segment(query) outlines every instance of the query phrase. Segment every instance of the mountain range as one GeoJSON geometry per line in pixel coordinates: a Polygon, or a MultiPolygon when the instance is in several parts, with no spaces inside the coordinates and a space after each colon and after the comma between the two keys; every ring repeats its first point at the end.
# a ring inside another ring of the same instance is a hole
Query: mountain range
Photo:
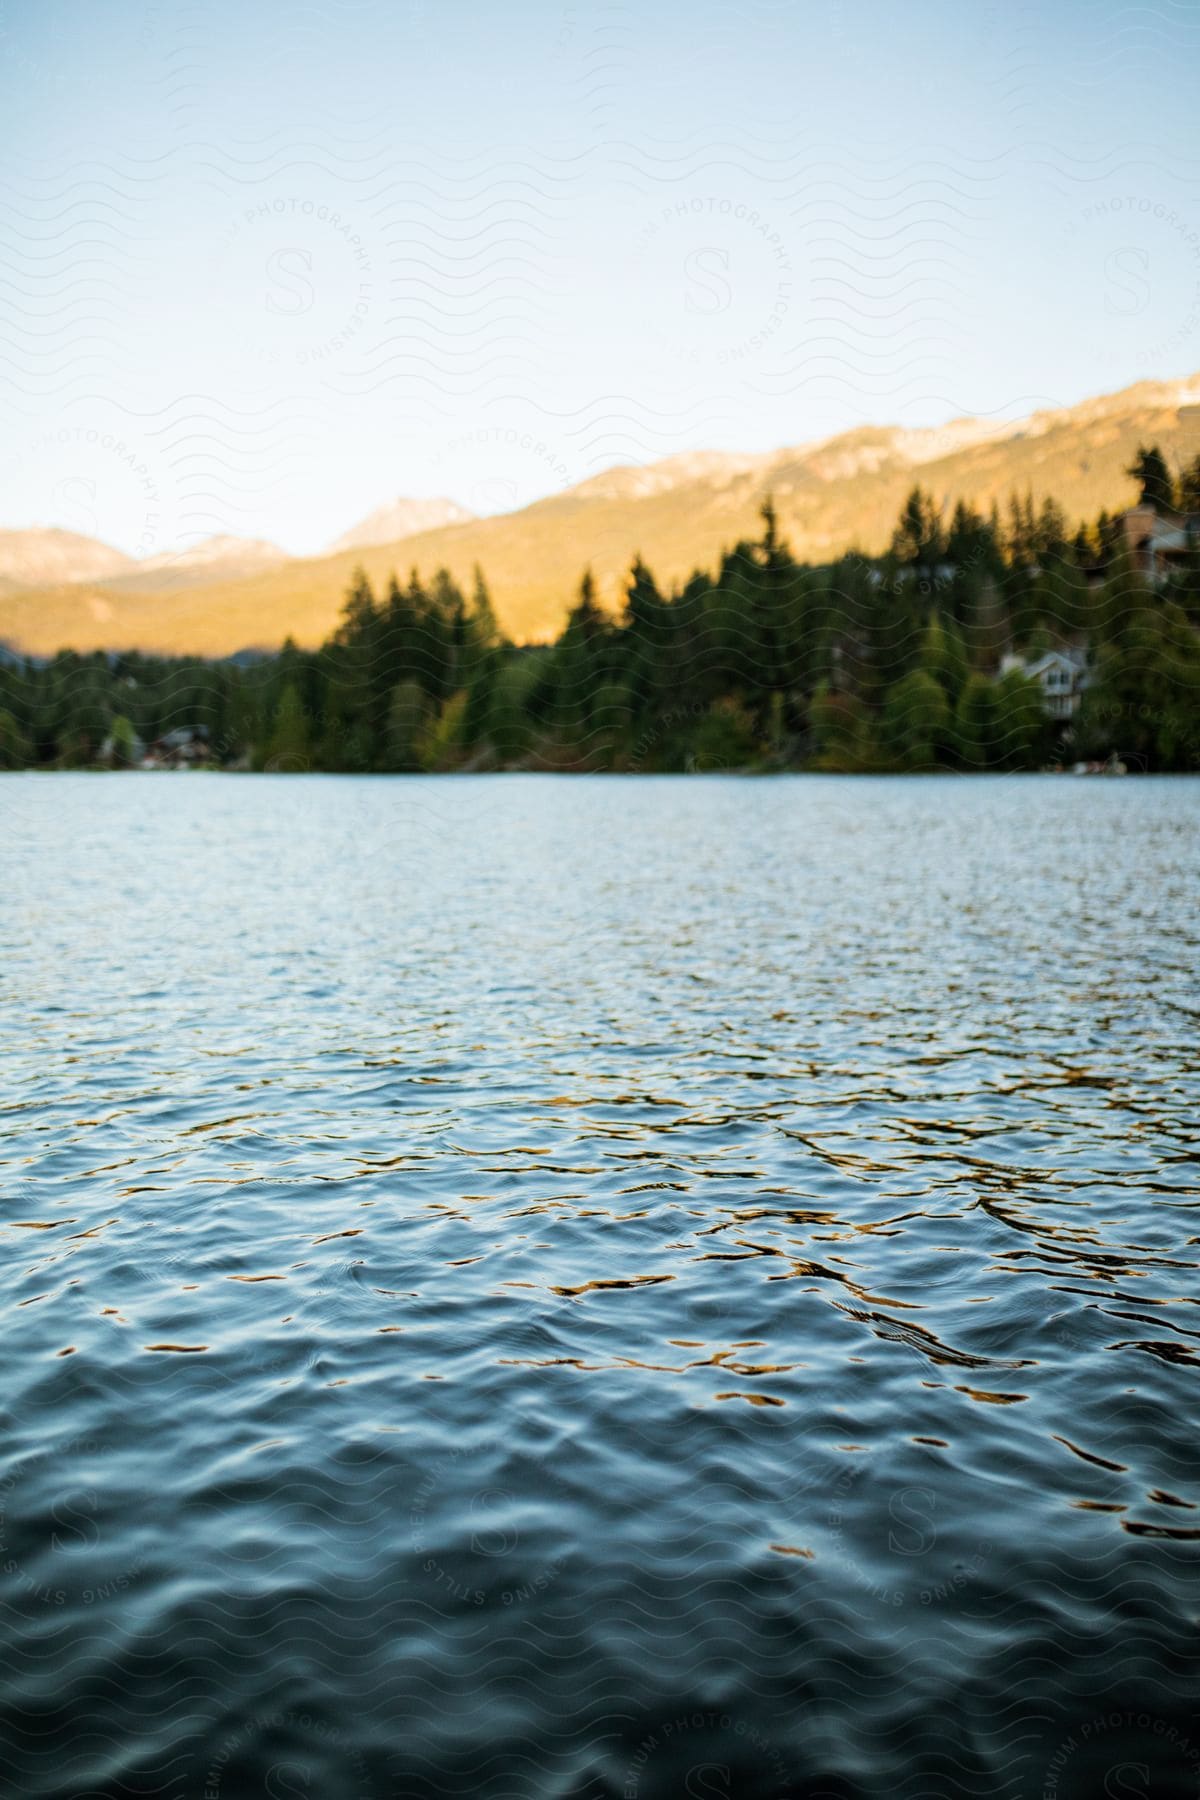
{"type": "Polygon", "coordinates": [[[378,508],[334,541],[329,548],[331,554],[354,549],[390,544],[418,534],[437,530],[446,526],[471,522],[476,516],[450,499],[440,498],[422,500],[399,498],[378,508]]]}
{"type": "Polygon", "coordinates": [[[111,648],[218,655],[278,645],[289,635],[305,646],[319,644],[335,626],[352,573],[361,564],[377,587],[415,566],[427,575],[444,565],[465,587],[478,563],[486,574],[501,627],[518,642],[550,638],[561,626],[585,567],[592,567],[602,601],[617,607],[632,556],[640,552],[666,590],[758,528],[758,510],[769,493],[796,554],[811,561],[826,560],[850,548],[875,553],[885,546],[903,499],[916,480],[948,507],[961,497],[983,508],[1026,490],[1058,499],[1072,523],[1128,505],[1135,496],[1126,471],[1139,443],[1157,442],[1175,467],[1200,454],[1199,376],[1168,382],[1147,382],[1064,409],[1042,410],[1014,423],[965,418],[934,428],[862,427],[802,446],[760,454],[686,453],[640,467],[616,467],[519,511],[480,519],[450,500],[397,500],[371,513],[318,557],[294,558],[262,541],[217,537],[177,555],[138,561],[94,540],[54,529],[0,532],[0,640],[30,653],[111,648]]]}

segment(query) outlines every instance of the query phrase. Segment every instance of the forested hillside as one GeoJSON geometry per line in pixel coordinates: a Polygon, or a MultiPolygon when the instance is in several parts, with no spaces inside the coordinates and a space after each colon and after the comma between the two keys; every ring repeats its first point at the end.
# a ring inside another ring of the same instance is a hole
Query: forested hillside
{"type": "MultiPolygon", "coordinates": [[[[600,605],[592,573],[585,571],[563,630],[552,645],[514,645],[500,631],[483,573],[465,590],[449,573],[395,575],[379,590],[360,572],[347,595],[339,627],[318,651],[287,645],[279,655],[245,663],[65,652],[44,663],[14,661],[0,671],[0,756],[7,766],[127,765],[172,729],[194,733],[200,762],[265,769],[371,772],[507,768],[632,771],[796,767],[845,770],[1025,768],[1114,753],[1144,769],[1200,767],[1200,562],[1194,549],[1162,583],[1137,573],[1119,517],[1072,528],[1057,501],[1024,496],[985,513],[961,501],[948,516],[919,485],[908,497],[883,556],[849,555],[822,566],[798,561],[782,534],[773,504],[763,504],[759,535],[736,545],[719,564],[666,591],[640,557],[630,567],[619,612],[600,605]],[[1079,713],[1066,722],[1048,717],[1039,685],[1007,658],[1031,660],[1055,646],[1067,646],[1087,673],[1079,713]]],[[[1200,457],[1175,480],[1158,448],[1140,451],[1129,472],[1143,498],[1200,515],[1200,457]]]]}

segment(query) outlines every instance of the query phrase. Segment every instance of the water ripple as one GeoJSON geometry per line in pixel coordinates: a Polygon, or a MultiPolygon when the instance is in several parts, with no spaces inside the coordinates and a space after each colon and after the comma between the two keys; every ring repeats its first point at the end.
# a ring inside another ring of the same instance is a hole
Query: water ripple
{"type": "Polygon", "coordinates": [[[1192,1722],[1200,1487],[1194,1444],[1197,1350],[1197,782],[1010,779],[347,778],[0,776],[9,873],[1,895],[10,1040],[0,1094],[5,1435],[0,1470],[1,1735],[15,1792],[31,1796],[620,1796],[1097,1795],[1114,1769],[1147,1767],[1154,1797],[1196,1792],[1200,1737],[1192,1722]]]}

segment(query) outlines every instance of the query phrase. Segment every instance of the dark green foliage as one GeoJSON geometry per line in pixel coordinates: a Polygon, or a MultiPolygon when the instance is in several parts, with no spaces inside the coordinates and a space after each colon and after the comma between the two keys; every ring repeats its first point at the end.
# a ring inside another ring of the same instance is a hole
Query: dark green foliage
{"type": "Polygon", "coordinates": [[[995,684],[980,674],[972,673],[964,685],[955,710],[954,720],[957,755],[963,768],[977,771],[989,767],[995,761],[999,739],[995,684]]]}
{"type": "Polygon", "coordinates": [[[951,711],[946,691],[934,674],[923,668],[914,670],[891,687],[886,698],[881,725],[882,747],[890,762],[900,770],[932,769],[943,761],[949,734],[951,711]]]}
{"type": "Polygon", "coordinates": [[[1154,608],[1142,606],[1127,621],[1120,641],[1112,640],[1101,647],[1095,681],[1084,699],[1077,725],[1083,753],[1093,756],[1115,754],[1136,769],[1200,770],[1200,638],[1182,607],[1169,602],[1154,608]]]}
{"type": "MultiPolygon", "coordinates": [[[[813,767],[832,770],[1009,769],[1128,753],[1137,768],[1174,769],[1200,766],[1200,560],[1183,558],[1167,582],[1151,583],[1134,570],[1120,517],[1072,529],[1052,499],[1012,498],[1006,525],[960,502],[947,523],[934,499],[917,486],[907,500],[885,557],[848,556],[819,568],[795,561],[767,501],[760,535],[725,552],[715,575],[697,570],[677,593],[665,593],[640,557],[634,559],[618,611],[603,606],[590,570],[556,643],[518,648],[502,639],[482,571],[475,570],[469,598],[444,569],[425,582],[416,570],[378,597],[361,571],[354,577],[337,631],[318,652],[286,644],[277,656],[241,663],[63,652],[47,663],[0,662],[0,767],[129,765],[138,739],[151,749],[174,727],[200,730],[217,766],[366,773],[509,767],[631,771],[813,767]],[[1049,718],[1041,688],[1003,658],[1028,659],[1058,648],[1091,658],[1090,686],[1074,719],[1049,718]]],[[[1155,448],[1141,451],[1132,472],[1148,497],[1176,497],[1164,460],[1155,448]]],[[[1181,474],[1180,497],[1190,507],[1200,498],[1200,459],[1181,474]]]]}
{"type": "Polygon", "coordinates": [[[32,755],[32,745],[18,721],[8,711],[0,711],[0,769],[20,768],[28,764],[32,755]]]}
{"type": "Polygon", "coordinates": [[[946,547],[940,507],[917,486],[912,491],[902,510],[892,541],[891,553],[897,562],[906,566],[932,569],[944,558],[946,547]]]}
{"type": "Polygon", "coordinates": [[[274,771],[295,773],[307,771],[309,764],[309,738],[308,721],[297,685],[290,680],[281,692],[275,712],[266,755],[266,767],[274,771]]]}
{"type": "Polygon", "coordinates": [[[1127,472],[1140,486],[1139,502],[1161,508],[1172,508],[1176,500],[1174,483],[1164,457],[1157,446],[1149,447],[1140,446],[1137,453],[1127,472]]]}
{"type": "Polygon", "coordinates": [[[1198,455],[1181,471],[1178,497],[1181,510],[1189,514],[1200,514],[1200,455],[1198,455]]]}
{"type": "Polygon", "coordinates": [[[1043,710],[1041,691],[1037,683],[1014,669],[1001,677],[993,691],[991,758],[996,766],[1014,769],[1037,767],[1044,753],[1050,748],[1051,732],[1043,710]]]}

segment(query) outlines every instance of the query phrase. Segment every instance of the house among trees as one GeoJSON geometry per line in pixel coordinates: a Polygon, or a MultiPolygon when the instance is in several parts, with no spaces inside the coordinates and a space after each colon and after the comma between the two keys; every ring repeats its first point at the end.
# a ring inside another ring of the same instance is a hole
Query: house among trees
{"type": "Polygon", "coordinates": [[[1002,660],[1000,670],[1002,676],[1014,670],[1019,672],[1027,679],[1036,681],[1042,690],[1044,710],[1047,716],[1056,720],[1068,720],[1076,714],[1091,680],[1085,653],[1080,649],[1070,647],[1049,651],[1029,661],[1015,655],[1006,655],[1002,660]]]}
{"type": "Polygon", "coordinates": [[[1139,502],[1119,516],[1121,531],[1135,571],[1156,585],[1166,581],[1172,574],[1194,567],[1200,548],[1200,473],[1196,464],[1184,472],[1177,486],[1158,448],[1141,449],[1129,473],[1142,484],[1139,502]]]}
{"type": "Polygon", "coordinates": [[[202,725],[175,727],[155,741],[142,758],[140,765],[143,769],[186,769],[207,763],[211,755],[208,726],[202,725]]]}
{"type": "Polygon", "coordinates": [[[1189,558],[1200,551],[1200,513],[1188,514],[1176,508],[1141,503],[1121,514],[1121,524],[1133,564],[1138,573],[1155,584],[1165,581],[1173,572],[1185,570],[1189,565],[1189,558]]]}
{"type": "Polygon", "coordinates": [[[798,563],[780,532],[773,503],[763,501],[761,534],[723,551],[718,564],[665,591],[636,556],[619,610],[603,606],[589,572],[555,642],[515,645],[501,635],[481,571],[468,594],[445,568],[426,581],[415,571],[376,594],[362,569],[355,574],[337,631],[318,649],[286,643],[276,656],[245,664],[100,653],[0,665],[0,768],[36,766],[180,769],[209,766],[357,773],[513,768],[649,771],[799,767],[840,772],[1105,767],[1110,759],[1142,770],[1200,769],[1200,454],[1174,473],[1157,446],[1139,448],[1128,473],[1137,481],[1134,506],[1075,529],[1051,496],[1011,495],[1006,514],[912,490],[882,555],[849,552],[826,564],[798,563]]]}
{"type": "Polygon", "coordinates": [[[134,767],[141,765],[146,753],[144,742],[124,716],[118,716],[112,723],[96,754],[97,762],[109,768],[134,767]]]}

